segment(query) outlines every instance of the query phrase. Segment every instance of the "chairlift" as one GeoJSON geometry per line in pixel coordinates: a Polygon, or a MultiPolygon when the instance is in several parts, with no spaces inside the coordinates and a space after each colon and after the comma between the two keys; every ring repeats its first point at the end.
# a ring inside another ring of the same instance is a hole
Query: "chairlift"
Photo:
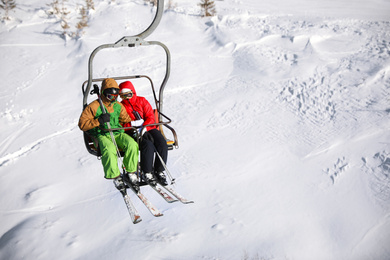
{"type": "MultiPolygon", "coordinates": [[[[134,36],[124,36],[116,42],[112,44],[105,44],[98,47],[90,54],[88,65],[88,80],[84,81],[82,85],[83,99],[83,110],[88,106],[88,96],[93,94],[91,90],[93,84],[100,83],[105,79],[103,78],[93,78],[93,61],[98,52],[107,49],[124,48],[137,48],[151,46],[159,46],[165,51],[166,61],[165,75],[158,92],[156,91],[152,80],[149,76],[143,75],[113,76],[109,76],[117,81],[122,80],[126,80],[144,78],[149,81],[151,90],[152,91],[156,109],[154,109],[156,122],[157,123],[143,126],[145,130],[147,126],[158,125],[158,128],[166,139],[169,151],[174,148],[178,148],[178,142],[177,135],[174,129],[170,126],[171,120],[167,116],[163,114],[163,98],[164,90],[170,75],[170,69],[171,59],[169,49],[163,43],[156,41],[146,41],[145,38],[147,37],[155,30],[159,23],[163,14],[164,0],[157,0],[157,10],[154,19],[148,28],[143,32],[134,36]],[[169,140],[164,133],[165,128],[169,130],[174,140],[169,140]]],[[[100,151],[96,146],[92,136],[85,132],[84,133],[84,142],[89,153],[96,156],[100,156],[100,151]]],[[[120,129],[127,130],[132,127],[125,127],[121,128],[111,129],[113,131],[120,129]]]]}

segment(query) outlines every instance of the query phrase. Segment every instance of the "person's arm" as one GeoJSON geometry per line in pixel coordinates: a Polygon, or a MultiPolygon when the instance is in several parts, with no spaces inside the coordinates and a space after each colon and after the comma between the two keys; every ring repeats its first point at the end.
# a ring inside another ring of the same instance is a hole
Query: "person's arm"
{"type": "MultiPolygon", "coordinates": [[[[143,125],[153,124],[155,123],[154,112],[152,108],[152,107],[149,102],[145,99],[143,105],[143,115],[144,121],[145,121],[143,125]]],[[[147,127],[147,130],[153,129],[155,127],[147,127]]]]}
{"type": "Polygon", "coordinates": [[[95,118],[96,110],[98,110],[94,107],[97,105],[91,103],[91,104],[84,109],[80,117],[78,125],[81,130],[83,131],[87,131],[92,129],[100,125],[98,118],[95,118]]]}
{"type": "Polygon", "coordinates": [[[126,109],[123,104],[119,103],[121,105],[121,109],[119,117],[119,123],[123,126],[132,126],[129,124],[132,120],[129,115],[126,109]]]}

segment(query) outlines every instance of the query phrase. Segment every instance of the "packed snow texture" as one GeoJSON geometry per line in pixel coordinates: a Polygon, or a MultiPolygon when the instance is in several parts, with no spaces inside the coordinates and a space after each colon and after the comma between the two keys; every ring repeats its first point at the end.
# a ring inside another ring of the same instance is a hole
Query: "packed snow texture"
{"type": "MultiPolygon", "coordinates": [[[[1,85],[0,132],[0,259],[300,259],[390,259],[390,103],[390,2],[385,0],[296,0],[233,0],[215,1],[218,16],[201,19],[196,1],[176,1],[175,9],[166,11],[158,28],[147,40],[157,40],[168,46],[172,56],[171,74],[164,95],[164,113],[170,117],[179,137],[180,148],[169,152],[168,167],[176,179],[175,190],[196,203],[188,205],[178,203],[168,204],[148,187],[141,188],[145,194],[165,215],[155,219],[134,195],[130,194],[144,221],[133,226],[120,194],[111,182],[104,179],[101,162],[87,152],[77,125],[82,108],[82,84],[88,77],[87,64],[89,56],[96,47],[142,32],[153,19],[155,10],[140,0],[95,0],[95,10],[90,13],[90,25],[80,39],[63,39],[58,21],[45,13],[49,1],[30,0],[10,12],[11,20],[0,24],[1,85]]],[[[94,77],[109,77],[140,74],[152,76],[156,86],[161,84],[165,71],[164,53],[156,47],[118,49],[101,54],[94,65],[94,77]]],[[[145,82],[135,80],[138,94],[152,100],[152,95],[145,82]]]]}

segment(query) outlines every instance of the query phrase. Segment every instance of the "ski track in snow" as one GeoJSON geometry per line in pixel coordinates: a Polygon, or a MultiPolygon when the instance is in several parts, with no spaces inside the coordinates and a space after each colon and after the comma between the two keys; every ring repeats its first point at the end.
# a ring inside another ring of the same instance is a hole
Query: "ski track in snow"
{"type": "MultiPolygon", "coordinates": [[[[73,131],[77,126],[73,126],[69,128],[61,131],[56,132],[48,136],[39,139],[33,142],[22,147],[17,151],[13,153],[0,157],[0,167],[7,165],[8,163],[13,161],[34,151],[38,149],[40,145],[48,141],[49,140],[73,131]]],[[[5,142],[12,142],[12,138],[11,138],[5,142]]],[[[18,133],[15,134],[18,135],[18,133]]]]}
{"type": "Polygon", "coordinates": [[[0,154],[4,154],[4,153],[10,145],[10,144],[14,142],[14,140],[18,138],[25,130],[31,126],[31,124],[26,124],[15,132],[14,132],[10,135],[3,141],[0,144],[1,149],[0,150],[0,154]]]}

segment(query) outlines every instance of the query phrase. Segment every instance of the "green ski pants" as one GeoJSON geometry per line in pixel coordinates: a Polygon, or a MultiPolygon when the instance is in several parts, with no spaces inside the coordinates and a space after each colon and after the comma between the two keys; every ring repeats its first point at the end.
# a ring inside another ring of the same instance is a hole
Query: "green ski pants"
{"type": "MultiPolygon", "coordinates": [[[[118,177],[120,174],[120,170],[118,166],[117,157],[116,147],[113,143],[110,135],[106,136],[102,135],[98,137],[99,146],[102,155],[101,159],[105,174],[105,178],[110,179],[118,177]]],[[[115,140],[118,146],[124,153],[123,161],[123,165],[127,172],[133,172],[137,171],[138,160],[138,156],[139,152],[137,143],[133,138],[128,135],[124,133],[116,133],[115,136],[115,140]]]]}

